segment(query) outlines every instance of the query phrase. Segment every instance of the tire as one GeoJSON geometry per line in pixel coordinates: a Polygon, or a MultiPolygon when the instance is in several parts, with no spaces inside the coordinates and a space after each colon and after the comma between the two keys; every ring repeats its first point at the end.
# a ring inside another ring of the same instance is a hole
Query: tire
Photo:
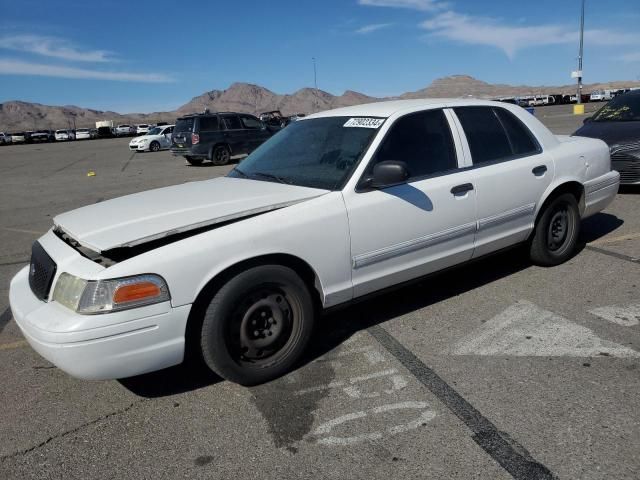
{"type": "Polygon", "coordinates": [[[214,165],[219,166],[225,165],[229,163],[231,155],[230,151],[228,147],[224,145],[219,145],[212,149],[211,160],[214,165]]]}
{"type": "Polygon", "coordinates": [[[200,348],[205,363],[213,372],[230,381],[247,386],[260,384],[282,376],[294,366],[303,353],[311,337],[315,315],[312,298],[305,284],[295,272],[287,267],[276,265],[266,265],[251,268],[232,278],[214,295],[204,314],[200,339],[200,348]]]}
{"type": "Polygon", "coordinates": [[[149,148],[151,152],[158,152],[160,149],[160,144],[156,141],[152,141],[149,148]]]}
{"type": "Polygon", "coordinates": [[[203,159],[189,156],[185,156],[185,158],[189,164],[196,166],[202,165],[203,159]]]}
{"type": "Polygon", "coordinates": [[[566,193],[559,195],[547,202],[536,223],[534,231],[530,241],[530,258],[536,264],[542,266],[555,266],[567,261],[574,253],[580,226],[580,215],[576,199],[572,194],[566,193]]]}

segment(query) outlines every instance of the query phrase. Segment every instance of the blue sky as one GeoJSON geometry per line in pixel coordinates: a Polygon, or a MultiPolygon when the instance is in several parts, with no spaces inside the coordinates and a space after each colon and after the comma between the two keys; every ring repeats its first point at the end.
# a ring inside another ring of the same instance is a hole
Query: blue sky
{"type": "MultiPolygon", "coordinates": [[[[426,87],[435,78],[455,74],[467,74],[492,83],[552,85],[571,83],[570,74],[576,65],[580,0],[538,0],[534,2],[499,0],[353,0],[191,1],[163,0],[127,2],[0,0],[0,101],[23,100],[55,105],[72,105],[123,112],[169,110],[208,90],[226,88],[234,81],[257,83],[281,94],[314,85],[312,57],[317,58],[318,88],[337,94],[349,89],[377,96],[393,95],[426,87]]],[[[585,82],[640,79],[640,0],[587,0],[585,67],[585,82]]]]}

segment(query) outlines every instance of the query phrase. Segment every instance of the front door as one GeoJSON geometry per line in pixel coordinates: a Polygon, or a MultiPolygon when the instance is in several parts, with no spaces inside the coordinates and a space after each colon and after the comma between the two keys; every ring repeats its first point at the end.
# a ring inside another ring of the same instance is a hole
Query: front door
{"type": "Polygon", "coordinates": [[[476,195],[471,171],[458,169],[463,165],[458,141],[454,140],[445,110],[438,109],[409,114],[399,118],[390,128],[367,168],[365,175],[370,175],[376,163],[390,160],[403,161],[407,164],[410,176],[405,184],[382,189],[364,189],[343,193],[349,217],[351,240],[353,296],[360,296],[470,259],[473,251],[476,222],[476,195]]]}

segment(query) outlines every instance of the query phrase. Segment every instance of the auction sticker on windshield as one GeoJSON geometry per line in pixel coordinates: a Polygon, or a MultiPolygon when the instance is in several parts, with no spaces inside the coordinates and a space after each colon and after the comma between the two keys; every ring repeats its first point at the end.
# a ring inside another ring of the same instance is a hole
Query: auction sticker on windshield
{"type": "Polygon", "coordinates": [[[380,127],[384,123],[385,119],[379,118],[350,118],[342,127],[346,127],[369,128],[376,129],[380,127]]]}

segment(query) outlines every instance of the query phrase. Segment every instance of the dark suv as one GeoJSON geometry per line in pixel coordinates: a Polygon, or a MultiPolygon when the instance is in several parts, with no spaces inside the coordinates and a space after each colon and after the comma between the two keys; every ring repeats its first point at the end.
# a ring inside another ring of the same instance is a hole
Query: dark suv
{"type": "Polygon", "coordinates": [[[214,165],[226,165],[232,156],[250,153],[272,135],[273,131],[257,118],[251,115],[227,112],[186,115],[177,119],[172,136],[171,152],[177,156],[184,156],[191,165],[199,165],[205,160],[211,160],[214,165]]]}

